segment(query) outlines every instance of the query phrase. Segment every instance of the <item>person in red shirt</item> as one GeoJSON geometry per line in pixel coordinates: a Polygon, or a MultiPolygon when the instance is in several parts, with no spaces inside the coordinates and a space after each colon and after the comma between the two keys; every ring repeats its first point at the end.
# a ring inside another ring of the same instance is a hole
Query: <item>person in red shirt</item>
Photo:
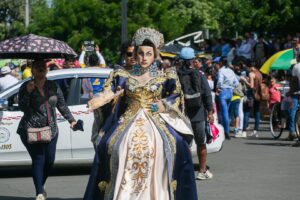
{"type": "Polygon", "coordinates": [[[269,92],[269,109],[271,110],[275,104],[281,102],[281,93],[279,89],[281,87],[280,85],[276,83],[276,79],[273,76],[270,81],[269,92]]]}

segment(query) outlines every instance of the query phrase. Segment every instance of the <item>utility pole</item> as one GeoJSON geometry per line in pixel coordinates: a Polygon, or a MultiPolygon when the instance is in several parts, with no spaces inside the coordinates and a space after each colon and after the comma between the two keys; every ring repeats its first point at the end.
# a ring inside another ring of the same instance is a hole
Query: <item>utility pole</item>
{"type": "Polygon", "coordinates": [[[25,27],[28,28],[29,22],[29,0],[25,0],[25,27]]]}
{"type": "Polygon", "coordinates": [[[128,35],[127,30],[127,0],[122,0],[122,20],[121,35],[121,41],[122,45],[126,40],[127,42],[127,33],[128,35]]]}

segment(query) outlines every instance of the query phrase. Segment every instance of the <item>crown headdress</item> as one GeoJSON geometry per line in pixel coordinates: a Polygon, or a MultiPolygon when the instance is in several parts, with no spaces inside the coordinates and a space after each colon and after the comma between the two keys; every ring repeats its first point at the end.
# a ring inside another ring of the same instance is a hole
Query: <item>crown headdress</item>
{"type": "Polygon", "coordinates": [[[138,46],[142,45],[143,41],[147,39],[151,41],[155,46],[157,48],[161,48],[164,44],[164,38],[163,34],[162,34],[156,30],[151,28],[143,27],[139,29],[138,29],[135,33],[132,40],[133,41],[133,45],[138,46]]]}

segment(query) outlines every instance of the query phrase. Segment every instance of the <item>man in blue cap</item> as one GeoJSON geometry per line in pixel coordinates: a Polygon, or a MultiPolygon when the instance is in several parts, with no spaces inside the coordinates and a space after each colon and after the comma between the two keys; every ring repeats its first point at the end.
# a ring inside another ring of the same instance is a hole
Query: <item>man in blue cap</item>
{"type": "Polygon", "coordinates": [[[178,70],[178,74],[184,95],[185,99],[185,111],[191,122],[195,140],[197,148],[197,153],[199,161],[200,167],[198,174],[195,179],[202,180],[211,179],[214,175],[206,168],[206,162],[207,154],[206,143],[208,140],[205,128],[207,119],[211,124],[213,121],[213,112],[211,90],[207,80],[203,73],[200,72],[192,67],[192,62],[195,56],[194,50],[190,47],[186,47],[181,50],[179,57],[182,60],[181,65],[178,70]]]}

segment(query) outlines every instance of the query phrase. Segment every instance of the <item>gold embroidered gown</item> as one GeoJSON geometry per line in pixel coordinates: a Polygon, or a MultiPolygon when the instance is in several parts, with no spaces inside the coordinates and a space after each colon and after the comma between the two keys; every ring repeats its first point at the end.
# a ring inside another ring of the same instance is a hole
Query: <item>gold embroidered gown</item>
{"type": "Polygon", "coordinates": [[[180,85],[176,73],[172,71],[165,73],[159,73],[157,76],[150,79],[142,86],[135,77],[122,70],[118,70],[111,75],[105,86],[105,91],[109,93],[117,90],[124,89],[124,94],[115,101],[111,109],[112,111],[100,133],[100,140],[96,154],[92,172],[84,199],[130,200],[159,200],[180,199],[180,196],[190,193],[193,198],[189,199],[197,199],[194,180],[193,166],[187,143],[181,135],[191,135],[188,125],[184,123],[180,114],[182,99],[180,85]],[[151,112],[150,107],[157,99],[162,100],[166,108],[166,113],[151,112]],[[182,184],[186,181],[180,179],[189,179],[189,189],[180,189],[177,193],[177,187],[187,187],[182,184]],[[93,189],[93,184],[98,184],[100,190],[91,195],[93,189]],[[176,160],[178,156],[183,156],[182,160],[176,160]],[[181,170],[183,164],[187,170],[181,170]],[[187,162],[181,163],[184,159],[187,162]]]}

